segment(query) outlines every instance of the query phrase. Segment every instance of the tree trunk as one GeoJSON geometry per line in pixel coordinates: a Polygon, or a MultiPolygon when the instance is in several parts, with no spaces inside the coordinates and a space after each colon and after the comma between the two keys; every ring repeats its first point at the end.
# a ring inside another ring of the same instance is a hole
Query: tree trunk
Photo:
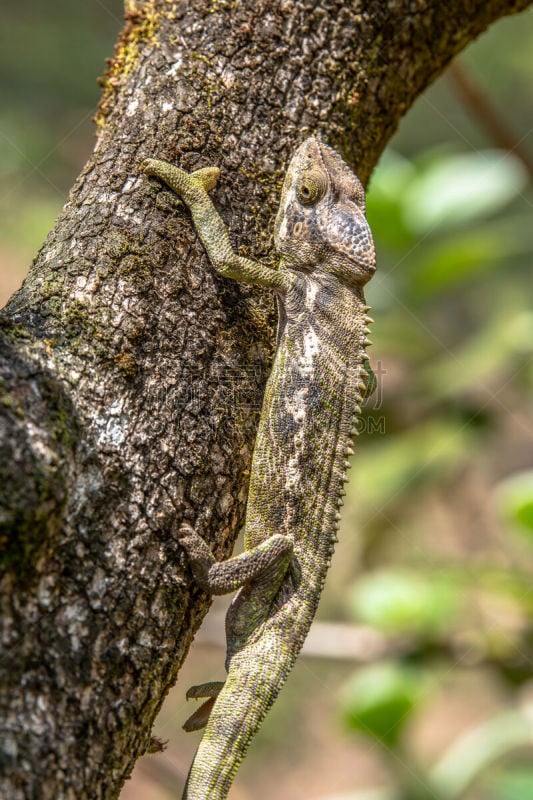
{"type": "Polygon", "coordinates": [[[241,3],[155,0],[128,1],[125,27],[104,80],[96,147],[20,291],[9,301],[0,319],[1,420],[0,515],[2,634],[0,713],[5,729],[0,738],[0,794],[8,798],[114,798],[150,740],[151,726],[210,601],[195,585],[175,536],[178,524],[188,519],[210,543],[218,559],[228,556],[243,517],[249,466],[260,400],[274,340],[271,297],[216,277],[206,260],[186,210],[164,189],[139,174],[137,164],[148,155],[172,161],[189,170],[216,163],[223,170],[214,198],[241,253],[269,258],[273,215],[288,158],[305,135],[318,134],[341,151],[365,182],[404,111],[456,53],[497,17],[526,7],[529,0],[451,0],[369,0],[365,3],[247,0],[241,3]]]}

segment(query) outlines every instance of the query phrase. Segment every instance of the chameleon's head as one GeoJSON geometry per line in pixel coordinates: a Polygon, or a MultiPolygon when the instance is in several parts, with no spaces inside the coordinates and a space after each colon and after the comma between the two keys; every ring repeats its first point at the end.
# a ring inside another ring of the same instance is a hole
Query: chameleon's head
{"type": "Polygon", "coordinates": [[[347,284],[359,286],[367,282],[375,271],[375,254],[373,240],[365,215],[365,197],[362,185],[336,151],[313,138],[308,138],[297,150],[290,163],[282,190],[280,205],[275,224],[275,241],[278,252],[288,258],[294,267],[311,270],[321,266],[347,284]]]}

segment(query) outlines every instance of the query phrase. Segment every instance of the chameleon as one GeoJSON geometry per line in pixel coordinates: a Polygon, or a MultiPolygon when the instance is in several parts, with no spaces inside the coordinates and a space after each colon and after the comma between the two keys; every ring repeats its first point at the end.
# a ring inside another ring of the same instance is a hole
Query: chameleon
{"type": "Polygon", "coordinates": [[[144,173],[168,185],[186,204],[213,268],[224,277],[274,290],[278,308],[277,346],[266,387],[252,460],[245,524],[245,552],[218,563],[201,535],[189,523],[181,523],[178,535],[198,584],[215,595],[238,590],[226,616],[226,681],[191,687],[186,696],[206,700],[184,725],[186,731],[206,727],[189,772],[181,800],[224,800],[249,744],[289,674],[313,620],[337,538],[345,482],[363,399],[376,388],[366,352],[370,321],[363,288],[376,270],[374,243],[365,214],[365,194],[361,183],[336,151],[313,136],[297,147],[286,173],[274,229],[274,241],[280,264],[275,268],[238,255],[233,250],[225,226],[208,194],[219,178],[219,169],[211,166],[189,174],[168,162],[148,158],[139,166],[144,173]]]}

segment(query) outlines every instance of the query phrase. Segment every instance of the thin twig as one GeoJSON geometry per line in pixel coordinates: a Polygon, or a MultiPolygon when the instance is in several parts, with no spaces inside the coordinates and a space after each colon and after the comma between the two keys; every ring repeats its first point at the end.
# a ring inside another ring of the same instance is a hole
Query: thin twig
{"type": "Polygon", "coordinates": [[[529,176],[533,179],[533,161],[509,128],[499,111],[494,107],[487,96],[461,63],[457,59],[448,67],[448,73],[463,103],[485,130],[495,145],[513,154],[522,161],[528,172],[529,176]]]}

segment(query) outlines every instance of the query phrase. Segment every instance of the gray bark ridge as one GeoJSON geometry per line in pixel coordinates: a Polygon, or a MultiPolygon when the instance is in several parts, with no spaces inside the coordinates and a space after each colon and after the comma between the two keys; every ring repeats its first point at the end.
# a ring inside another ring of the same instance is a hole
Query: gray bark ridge
{"type": "Polygon", "coordinates": [[[215,164],[223,171],[214,199],[241,254],[268,260],[273,217],[285,168],[296,145],[312,133],[340,150],[365,182],[404,111],[456,53],[499,16],[526,8],[526,0],[439,3],[434,0],[378,2],[244,2],[237,4],[152,0],[128,3],[127,21],[104,82],[96,147],[20,291],[14,295],[0,316],[0,591],[2,622],[0,637],[0,795],[12,798],[114,798],[149,742],[151,726],[211,600],[195,585],[176,536],[178,524],[189,521],[209,542],[217,559],[227,557],[243,518],[250,461],[262,390],[269,366],[273,339],[273,312],[269,294],[238,286],[213,275],[186,212],[163,187],[146,181],[136,167],[143,158],[156,156],[177,163],[188,171],[215,164]]]}

